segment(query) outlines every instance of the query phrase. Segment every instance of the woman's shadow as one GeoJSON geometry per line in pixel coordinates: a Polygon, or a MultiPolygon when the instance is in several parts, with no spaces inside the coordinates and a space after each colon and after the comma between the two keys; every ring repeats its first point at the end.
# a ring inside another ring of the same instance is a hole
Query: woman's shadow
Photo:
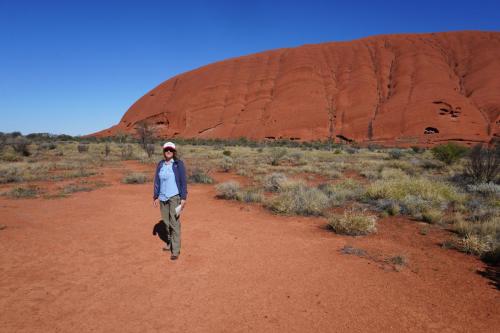
{"type": "Polygon", "coordinates": [[[159,238],[163,241],[169,245],[170,245],[170,235],[173,229],[169,226],[168,232],[167,229],[166,224],[161,219],[159,222],[154,225],[153,231],[153,235],[158,235],[159,238]]]}

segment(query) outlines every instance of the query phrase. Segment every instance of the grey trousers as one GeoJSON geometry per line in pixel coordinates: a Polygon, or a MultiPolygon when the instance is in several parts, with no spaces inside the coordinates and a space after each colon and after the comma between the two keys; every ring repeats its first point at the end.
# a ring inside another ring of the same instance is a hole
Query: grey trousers
{"type": "Polygon", "coordinates": [[[171,240],[170,248],[173,255],[180,255],[181,239],[181,227],[179,219],[175,214],[175,209],[180,203],[180,195],[175,195],[167,201],[160,201],[160,209],[162,218],[167,227],[167,231],[170,232],[171,240]]]}

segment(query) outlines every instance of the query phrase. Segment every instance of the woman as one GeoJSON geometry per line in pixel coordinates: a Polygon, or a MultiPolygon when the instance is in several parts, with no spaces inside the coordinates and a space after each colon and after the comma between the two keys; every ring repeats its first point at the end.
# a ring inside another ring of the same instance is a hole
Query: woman
{"type": "Polygon", "coordinates": [[[186,203],[187,191],[187,187],[186,174],[184,164],[181,160],[176,157],[176,148],[173,142],[168,142],[163,145],[163,153],[164,159],[159,162],[156,168],[154,183],[154,192],[153,197],[154,203],[154,207],[157,207],[159,202],[161,214],[170,238],[170,244],[167,243],[165,249],[171,249],[171,259],[175,260],[180,256],[181,236],[181,227],[179,217],[176,213],[176,209],[180,204],[180,209],[183,210],[186,203]]]}

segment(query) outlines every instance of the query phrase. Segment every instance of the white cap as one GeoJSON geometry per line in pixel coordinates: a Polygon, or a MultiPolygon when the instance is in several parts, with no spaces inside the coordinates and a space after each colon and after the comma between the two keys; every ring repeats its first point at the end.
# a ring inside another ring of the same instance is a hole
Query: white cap
{"type": "Polygon", "coordinates": [[[175,151],[176,147],[175,149],[175,144],[172,142],[167,142],[163,145],[163,149],[169,148],[173,148],[175,151]]]}

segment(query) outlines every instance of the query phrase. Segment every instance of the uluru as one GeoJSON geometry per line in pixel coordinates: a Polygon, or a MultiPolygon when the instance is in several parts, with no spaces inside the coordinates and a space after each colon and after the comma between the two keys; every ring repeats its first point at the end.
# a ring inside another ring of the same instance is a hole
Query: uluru
{"type": "Polygon", "coordinates": [[[346,42],[333,42],[272,50],[213,63],[168,79],[144,95],[129,108],[116,126],[89,135],[100,137],[111,136],[120,132],[134,133],[135,124],[144,120],[156,125],[161,137],[206,138],[232,138],[245,137],[251,139],[325,140],[367,142],[386,144],[435,144],[451,140],[471,144],[478,142],[489,142],[500,135],[500,32],[461,31],[437,33],[380,35],[346,42]]]}

